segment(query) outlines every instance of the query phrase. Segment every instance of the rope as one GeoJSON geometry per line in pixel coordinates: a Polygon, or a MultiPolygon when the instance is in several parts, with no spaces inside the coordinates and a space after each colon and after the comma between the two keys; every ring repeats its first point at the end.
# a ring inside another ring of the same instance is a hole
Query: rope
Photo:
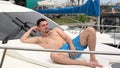
{"type": "Polygon", "coordinates": [[[120,52],[116,52],[102,51],[88,51],[74,50],[63,50],[49,49],[44,49],[36,48],[32,48],[20,47],[16,47],[10,46],[2,45],[1,44],[0,49],[9,49],[16,50],[20,50],[33,51],[37,51],[50,52],[64,52],[71,53],[75,53],[88,54],[95,54],[108,55],[120,55],[120,52]]]}

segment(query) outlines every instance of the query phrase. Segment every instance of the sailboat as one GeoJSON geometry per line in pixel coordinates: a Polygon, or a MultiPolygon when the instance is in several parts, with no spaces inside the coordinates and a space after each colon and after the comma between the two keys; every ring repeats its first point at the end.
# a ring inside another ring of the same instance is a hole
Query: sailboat
{"type": "MultiPolygon", "coordinates": [[[[19,38],[23,35],[23,33],[29,29],[31,27],[35,25],[36,21],[40,18],[44,18],[48,21],[51,28],[58,27],[60,28],[70,36],[73,38],[78,35],[78,31],[74,32],[74,31],[72,32],[69,30],[63,28],[59,25],[57,24],[53,21],[42,14],[39,13],[33,10],[20,6],[10,3],[11,2],[0,1],[0,56],[1,60],[0,65],[1,68],[37,68],[90,68],[90,67],[78,65],[67,65],[57,64],[51,61],[50,56],[50,51],[46,50],[48,52],[41,51],[45,49],[39,45],[35,44],[22,43],[19,38]]],[[[105,68],[112,68],[113,65],[117,63],[120,63],[120,49],[109,46],[105,44],[102,43],[106,42],[109,43],[114,41],[114,40],[110,35],[103,33],[102,35],[100,32],[96,32],[97,34],[96,53],[97,51],[96,56],[98,60],[104,67],[105,68]]],[[[80,59],[89,60],[89,54],[83,54],[78,60],[80,59]]],[[[39,32],[33,31],[34,32],[30,35],[33,36],[40,35],[39,32]]],[[[119,42],[119,40],[116,40],[116,44],[120,43],[119,42]]],[[[87,51],[88,51],[88,49],[84,50],[87,51]]]]}

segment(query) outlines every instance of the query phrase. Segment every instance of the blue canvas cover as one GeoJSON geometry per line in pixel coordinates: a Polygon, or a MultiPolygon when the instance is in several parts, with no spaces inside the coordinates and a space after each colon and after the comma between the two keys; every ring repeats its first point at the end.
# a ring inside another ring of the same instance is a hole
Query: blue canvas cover
{"type": "Polygon", "coordinates": [[[81,6],[71,6],[63,8],[57,8],[49,9],[39,10],[35,10],[38,12],[44,14],[74,14],[83,13],[87,15],[94,16],[100,16],[100,1],[98,0],[88,0],[86,3],[81,6]]]}

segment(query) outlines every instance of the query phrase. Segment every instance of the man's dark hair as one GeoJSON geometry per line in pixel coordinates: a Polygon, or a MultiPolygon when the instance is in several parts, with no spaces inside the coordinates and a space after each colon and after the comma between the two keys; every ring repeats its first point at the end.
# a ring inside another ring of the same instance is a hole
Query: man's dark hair
{"type": "Polygon", "coordinates": [[[41,19],[38,19],[36,25],[39,26],[42,21],[46,21],[47,20],[43,18],[39,18],[41,19]]]}

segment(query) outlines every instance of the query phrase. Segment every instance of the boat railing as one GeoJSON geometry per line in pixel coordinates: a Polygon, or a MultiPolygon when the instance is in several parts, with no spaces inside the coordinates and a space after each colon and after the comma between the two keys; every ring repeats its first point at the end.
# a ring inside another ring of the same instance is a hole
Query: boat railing
{"type": "Polygon", "coordinates": [[[2,58],[0,68],[2,68],[2,65],[4,61],[5,56],[7,49],[15,50],[19,50],[32,51],[36,51],[49,52],[61,52],[74,53],[88,54],[92,54],[105,55],[113,55],[120,56],[120,52],[116,52],[102,51],[88,51],[74,50],[63,50],[51,49],[47,49],[33,48],[29,48],[21,47],[17,47],[5,45],[0,45],[0,49],[5,49],[5,52],[4,50],[5,53],[4,52],[2,58]]]}

